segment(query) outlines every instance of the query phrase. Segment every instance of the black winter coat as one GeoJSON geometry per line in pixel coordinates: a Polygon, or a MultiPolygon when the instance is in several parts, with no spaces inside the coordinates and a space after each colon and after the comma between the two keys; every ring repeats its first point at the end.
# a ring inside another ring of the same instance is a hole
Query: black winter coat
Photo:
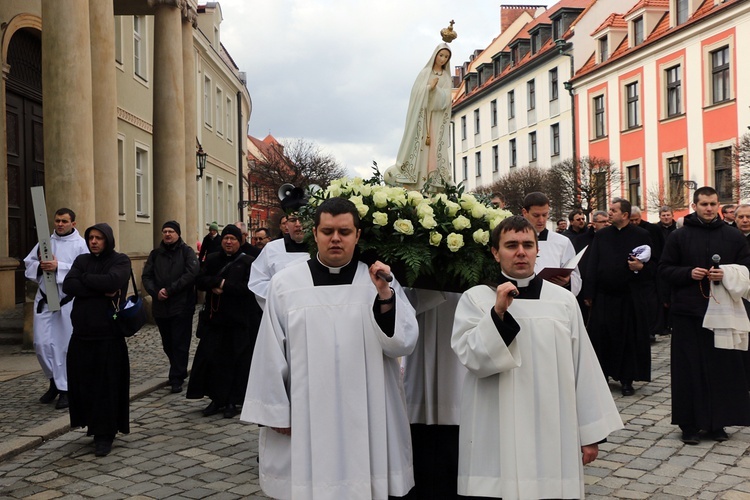
{"type": "Polygon", "coordinates": [[[120,308],[125,304],[131,269],[131,262],[127,255],[114,251],[115,241],[111,227],[105,223],[99,223],[87,229],[84,237],[88,244],[89,234],[93,228],[104,234],[106,241],[106,249],[98,255],[90,253],[79,255],[75,260],[63,283],[64,294],[75,296],[71,317],[74,334],[88,336],[120,336],[112,317],[114,310],[113,301],[119,301],[120,308]],[[109,297],[104,294],[119,291],[119,296],[109,297]]]}
{"type": "Polygon", "coordinates": [[[155,318],[166,318],[176,316],[189,310],[194,312],[195,302],[195,280],[200,268],[197,256],[193,250],[180,238],[175,244],[167,246],[162,242],[159,247],[151,252],[143,269],[142,278],[143,286],[147,293],[152,296],[152,313],[155,318]],[[167,300],[158,300],[158,294],[162,287],[166,289],[168,296],[167,300]]]}
{"type": "Polygon", "coordinates": [[[235,328],[249,328],[262,313],[255,299],[254,295],[248,288],[249,275],[253,258],[239,251],[229,257],[223,250],[216,253],[209,254],[196,280],[197,289],[206,291],[205,305],[201,315],[201,322],[207,322],[212,326],[220,325],[235,328]],[[220,286],[224,279],[223,292],[215,295],[212,290],[220,286]]]}

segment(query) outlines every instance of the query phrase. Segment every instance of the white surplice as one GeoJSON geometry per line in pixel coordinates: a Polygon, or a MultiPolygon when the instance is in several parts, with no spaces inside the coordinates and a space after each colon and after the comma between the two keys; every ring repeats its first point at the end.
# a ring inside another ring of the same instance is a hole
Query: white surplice
{"type": "MultiPolygon", "coordinates": [[[[46,283],[42,274],[39,273],[38,243],[25,258],[25,277],[38,283],[39,287],[35,297],[33,330],[35,352],[46,378],[53,379],[57,388],[62,391],[67,391],[67,367],[66,363],[68,346],[72,333],[71,314],[73,301],[68,302],[55,312],[50,311],[48,305],[44,304],[40,312],[36,313],[43,292],[46,296],[46,283]]],[[[52,253],[59,264],[55,276],[59,297],[61,301],[65,298],[62,288],[62,284],[76,257],[81,254],[89,252],[86,242],[75,228],[71,233],[63,236],[53,232],[50,238],[52,253]]]]}
{"type": "Polygon", "coordinates": [[[273,277],[268,292],[268,298],[255,348],[241,420],[264,425],[259,437],[260,484],[266,494],[278,498],[311,499],[385,499],[389,495],[403,496],[413,487],[410,431],[397,357],[408,355],[415,348],[418,332],[414,311],[396,281],[391,284],[396,293],[394,336],[388,337],[377,324],[372,310],[376,292],[365,264],[359,263],[352,285],[314,286],[307,262],[292,264],[273,277]],[[292,428],[291,437],[275,432],[267,427],[292,428]]]}
{"type": "Polygon", "coordinates": [[[539,299],[515,299],[508,310],[520,327],[520,331],[510,345],[506,345],[490,315],[496,299],[496,291],[484,285],[472,288],[464,294],[457,308],[452,341],[453,349],[469,371],[463,388],[460,427],[458,492],[463,495],[501,497],[505,500],[549,498],[584,498],[581,446],[599,442],[623,425],[587,334],[575,297],[569,291],[548,282],[543,282],[539,299]]]}
{"type": "Polygon", "coordinates": [[[248,288],[256,295],[256,299],[261,308],[265,310],[265,303],[271,278],[282,269],[296,262],[309,260],[310,256],[308,252],[287,252],[284,237],[267,243],[263,248],[261,252],[253,263],[248,283],[248,288]]]}

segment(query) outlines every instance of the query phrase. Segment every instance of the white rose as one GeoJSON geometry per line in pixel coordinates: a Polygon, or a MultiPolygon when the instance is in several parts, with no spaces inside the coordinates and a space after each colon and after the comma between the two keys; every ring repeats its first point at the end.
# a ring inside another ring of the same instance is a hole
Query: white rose
{"type": "Polygon", "coordinates": [[[364,203],[363,200],[362,196],[352,196],[350,197],[349,198],[349,202],[350,201],[355,205],[360,205],[364,203]]]}
{"type": "Polygon", "coordinates": [[[416,211],[418,216],[420,217],[424,217],[430,215],[430,216],[434,215],[434,211],[433,207],[428,204],[427,202],[423,202],[418,205],[417,204],[416,211]]]}
{"type": "Polygon", "coordinates": [[[418,191],[409,191],[407,194],[407,198],[409,202],[412,206],[416,206],[420,204],[424,199],[423,195],[418,191]]]}
{"type": "Polygon", "coordinates": [[[385,208],[388,204],[388,194],[384,191],[378,191],[373,194],[373,202],[375,206],[379,208],[385,208]]]}
{"type": "Polygon", "coordinates": [[[467,228],[471,227],[471,221],[467,218],[466,217],[461,215],[455,218],[452,223],[454,228],[459,231],[467,228]]]}
{"type": "Polygon", "coordinates": [[[429,244],[433,246],[439,246],[440,243],[443,237],[442,234],[436,231],[431,231],[430,233],[429,240],[429,244]]]}
{"type": "Polygon", "coordinates": [[[495,217],[497,218],[492,219],[489,224],[490,230],[493,230],[503,219],[500,217],[495,217]]]}
{"type": "Polygon", "coordinates": [[[363,196],[370,196],[372,192],[372,186],[368,184],[364,184],[360,186],[358,186],[359,190],[359,193],[363,196]]]}
{"type": "Polygon", "coordinates": [[[407,235],[412,235],[414,232],[414,228],[412,222],[409,220],[402,219],[398,219],[393,223],[394,230],[400,233],[407,235]]]}
{"type": "Polygon", "coordinates": [[[476,203],[471,209],[471,216],[476,219],[481,219],[485,214],[487,210],[487,206],[480,204],[482,203],[476,203]]]}
{"type": "Polygon", "coordinates": [[[460,208],[460,205],[454,202],[447,200],[446,199],[445,206],[446,204],[447,213],[449,216],[454,217],[460,208]]]}
{"type": "Polygon", "coordinates": [[[460,202],[461,207],[467,210],[472,210],[473,206],[477,204],[477,200],[474,196],[470,194],[465,193],[461,195],[460,202]]]}
{"type": "Polygon", "coordinates": [[[427,215],[421,219],[420,218],[420,223],[424,229],[432,229],[436,227],[437,226],[437,222],[436,221],[432,215],[427,215]]]}
{"type": "Polygon", "coordinates": [[[481,245],[486,245],[489,243],[490,233],[482,229],[479,229],[473,233],[473,240],[477,243],[481,245]]]}
{"type": "Polygon", "coordinates": [[[373,212],[373,224],[377,226],[384,226],[388,224],[388,215],[385,213],[377,211],[379,212],[373,212]]]}
{"type": "Polygon", "coordinates": [[[455,233],[450,233],[446,239],[447,246],[451,252],[457,252],[460,248],[464,246],[463,235],[455,233]]]}
{"type": "Polygon", "coordinates": [[[340,186],[340,185],[332,183],[326,190],[326,197],[338,197],[342,194],[342,190],[340,186]]]}
{"type": "Polygon", "coordinates": [[[356,208],[358,212],[360,218],[362,218],[368,213],[369,209],[368,205],[362,204],[355,204],[356,208]]]}

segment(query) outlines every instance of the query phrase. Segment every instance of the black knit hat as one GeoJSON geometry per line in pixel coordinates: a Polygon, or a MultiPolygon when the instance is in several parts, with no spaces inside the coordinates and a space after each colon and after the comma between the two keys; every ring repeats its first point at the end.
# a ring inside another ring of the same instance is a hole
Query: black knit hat
{"type": "Polygon", "coordinates": [[[222,239],[225,235],[230,234],[234,236],[238,241],[242,241],[242,230],[233,224],[227,224],[222,231],[221,235],[222,239]]]}
{"type": "Polygon", "coordinates": [[[162,227],[162,230],[168,227],[174,230],[177,234],[181,236],[181,230],[180,225],[177,221],[172,220],[165,222],[162,227]]]}

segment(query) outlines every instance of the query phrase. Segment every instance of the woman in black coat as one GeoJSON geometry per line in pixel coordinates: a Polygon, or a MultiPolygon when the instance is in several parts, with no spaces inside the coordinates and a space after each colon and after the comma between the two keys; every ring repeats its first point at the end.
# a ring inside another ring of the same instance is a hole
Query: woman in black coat
{"type": "Polygon", "coordinates": [[[126,342],[114,323],[113,315],[116,303],[120,308],[125,304],[131,268],[130,260],[126,255],[115,251],[115,241],[111,227],[105,223],[99,223],[85,230],[85,239],[90,252],[77,257],[63,283],[63,291],[68,295],[75,297],[71,314],[73,331],[68,350],[67,359],[71,427],[87,427],[87,435],[94,435],[95,456],[106,456],[111,451],[112,443],[117,432],[129,433],[129,362],[126,342]]]}
{"type": "Polygon", "coordinates": [[[213,415],[223,409],[225,418],[235,417],[244,399],[253,351],[262,313],[253,294],[247,287],[253,258],[239,251],[242,235],[241,230],[233,225],[227,225],[222,232],[222,250],[209,255],[196,280],[197,289],[206,291],[205,305],[201,311],[196,335],[200,340],[194,359],[186,396],[190,399],[200,399],[207,395],[212,401],[203,411],[204,416],[213,415]]]}

